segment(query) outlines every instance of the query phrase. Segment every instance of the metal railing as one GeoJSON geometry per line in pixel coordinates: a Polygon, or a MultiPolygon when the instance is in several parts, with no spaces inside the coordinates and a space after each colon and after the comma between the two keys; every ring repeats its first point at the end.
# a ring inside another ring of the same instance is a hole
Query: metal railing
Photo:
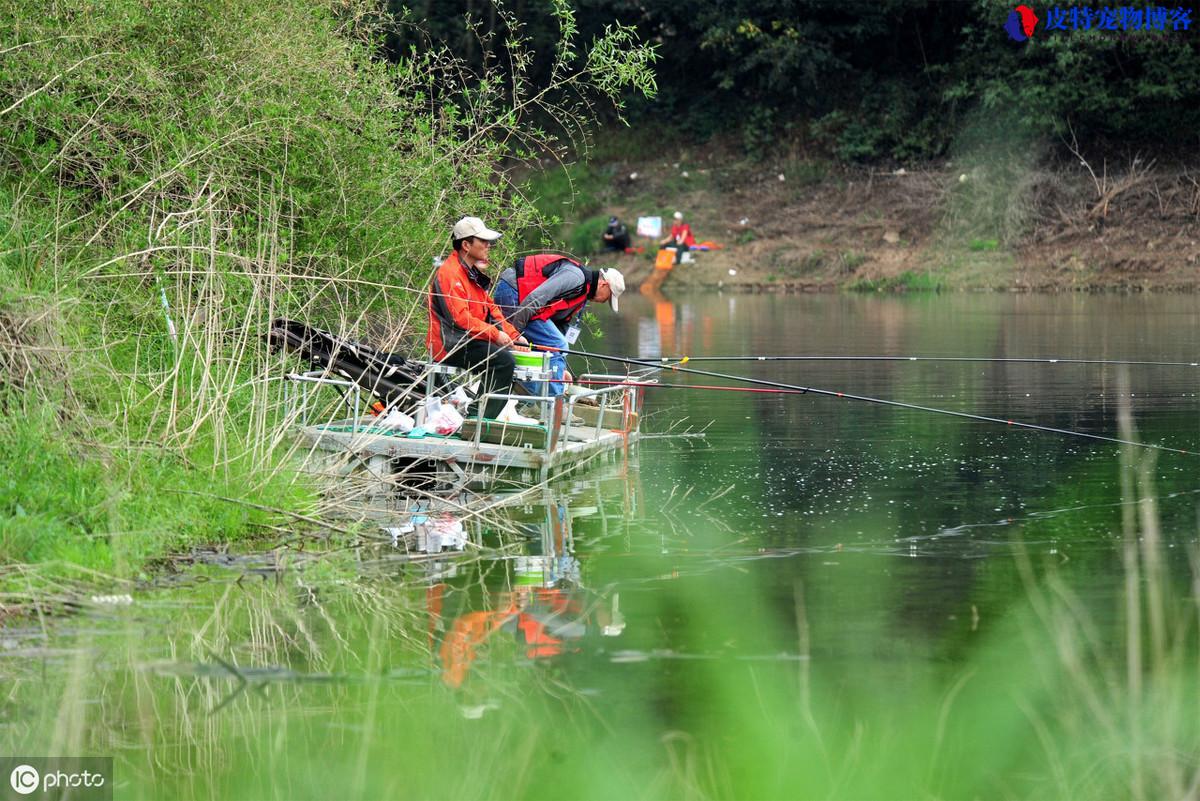
{"type": "MultiPolygon", "coordinates": [[[[486,393],[476,399],[475,428],[473,444],[477,449],[481,444],[485,426],[497,424],[484,416],[484,410],[491,399],[537,404],[540,410],[540,420],[548,431],[542,451],[549,457],[554,445],[570,441],[576,407],[583,399],[596,399],[597,418],[591,434],[591,441],[598,440],[606,428],[603,424],[609,415],[619,416],[624,433],[636,432],[641,421],[631,426],[629,414],[640,406],[641,388],[620,383],[596,389],[577,389],[559,396],[506,393],[486,393]],[[559,397],[563,399],[562,431],[557,438],[551,434],[555,405],[559,397]]],[[[310,406],[314,387],[326,386],[339,388],[347,405],[353,410],[355,425],[359,424],[369,403],[364,390],[352,380],[329,375],[326,371],[315,370],[302,373],[290,373],[284,376],[284,400],[287,417],[298,419],[302,426],[309,426],[310,406]]],[[[457,375],[457,368],[430,364],[426,379],[428,396],[435,397],[437,375],[457,375]]],[[[627,375],[603,374],[584,374],[581,379],[621,382],[629,380],[627,375]]],[[[517,377],[524,381],[545,381],[550,374],[530,370],[517,377]]],[[[418,425],[424,425],[424,403],[417,410],[418,425]]]]}
{"type": "MultiPolygon", "coordinates": [[[[353,391],[354,400],[351,407],[354,411],[354,417],[356,421],[361,418],[364,401],[362,388],[349,379],[331,377],[326,371],[317,370],[301,373],[289,373],[284,376],[284,400],[286,417],[298,416],[302,425],[308,425],[310,386],[334,386],[353,391]],[[293,383],[300,385],[296,390],[291,387],[293,383]]],[[[346,402],[350,405],[348,398],[346,402]]]]}
{"type": "MultiPolygon", "coordinates": [[[[482,415],[488,399],[507,400],[538,404],[541,411],[540,418],[548,431],[553,422],[553,406],[561,396],[564,403],[561,437],[547,436],[544,450],[549,455],[552,443],[569,441],[577,404],[584,399],[593,398],[598,401],[598,408],[596,426],[586,426],[593,429],[591,437],[592,441],[598,440],[605,430],[603,423],[607,414],[620,415],[623,430],[630,433],[628,412],[633,411],[642,388],[623,384],[616,384],[596,389],[580,390],[558,396],[543,395],[535,396],[506,393],[487,393],[479,398],[475,417],[476,427],[474,442],[478,447],[487,418],[482,415]],[[610,410],[610,403],[619,396],[622,407],[610,410]]],[[[623,382],[629,380],[628,375],[586,374],[580,378],[623,382]]]]}

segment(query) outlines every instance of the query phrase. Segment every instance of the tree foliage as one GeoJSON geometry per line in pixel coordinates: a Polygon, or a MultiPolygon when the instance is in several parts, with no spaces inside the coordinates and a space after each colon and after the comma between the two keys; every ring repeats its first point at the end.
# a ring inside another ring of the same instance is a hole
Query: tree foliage
{"type": "MultiPolygon", "coordinates": [[[[1049,31],[1043,22],[1027,42],[1013,42],[1002,28],[1014,5],[1000,0],[836,0],[579,0],[578,21],[584,35],[616,20],[635,29],[643,40],[661,42],[661,59],[656,67],[660,92],[653,104],[633,103],[631,117],[659,124],[668,121],[702,137],[719,132],[739,134],[751,150],[795,140],[822,145],[841,158],[854,160],[922,158],[944,153],[967,121],[979,112],[1012,111],[1031,130],[1054,134],[1070,128],[1089,140],[1179,143],[1180,130],[1193,137],[1200,108],[1200,55],[1193,30],[1133,31],[1049,31]]],[[[470,46],[463,20],[473,19],[486,28],[495,17],[488,0],[461,0],[444,5],[429,34],[483,60],[498,54],[470,46]]],[[[556,35],[544,5],[526,0],[516,6],[513,15],[532,42],[556,35]]],[[[390,0],[392,11],[412,16],[427,5],[413,0],[390,0]]]]}
{"type": "MultiPolygon", "coordinates": [[[[632,30],[616,25],[584,42],[570,4],[555,0],[546,73],[535,83],[526,76],[542,57],[515,23],[505,41],[505,71],[474,65],[447,46],[427,46],[382,58],[394,20],[373,0],[84,0],[48,4],[0,0],[0,352],[0,432],[20,432],[25,449],[56,454],[47,438],[98,440],[135,477],[144,444],[153,443],[175,470],[163,485],[191,487],[197,472],[214,497],[262,489],[288,462],[280,433],[288,427],[276,378],[285,370],[261,342],[272,316],[293,315],[360,338],[366,312],[376,315],[392,349],[420,352],[423,292],[432,258],[449,250],[449,225],[464,214],[481,215],[513,234],[538,227],[539,213],[507,179],[513,160],[579,135],[604,103],[621,100],[626,90],[653,92],[653,50],[637,41],[632,30]],[[32,414],[49,400],[61,411],[62,433],[32,414]],[[544,120],[567,109],[571,126],[550,130],[544,120]]],[[[0,523],[18,512],[10,500],[23,494],[42,498],[41,508],[19,510],[45,529],[68,533],[110,524],[95,516],[80,517],[78,504],[55,504],[53,487],[20,484],[0,497],[0,523]]],[[[66,458],[82,487],[100,476],[118,483],[121,472],[66,458]]],[[[153,488],[112,486],[106,494],[145,500],[153,488]]],[[[0,447],[0,474],[14,473],[4,460],[18,458],[0,447]]],[[[208,510],[188,520],[217,519],[208,510]]]]}

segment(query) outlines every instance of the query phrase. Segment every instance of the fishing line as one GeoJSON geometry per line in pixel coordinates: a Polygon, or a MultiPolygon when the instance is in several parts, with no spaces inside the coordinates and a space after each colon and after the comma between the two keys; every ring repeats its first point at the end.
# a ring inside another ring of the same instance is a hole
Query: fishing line
{"type": "MultiPolygon", "coordinates": [[[[1072,430],[925,406],[831,390],[796,385],[673,365],[669,365],[664,368],[681,373],[700,375],[794,391],[802,394],[809,393],[906,409],[922,411],[978,421],[1002,424],[1010,427],[1027,429],[1149,449],[1191,455],[1200,455],[1199,452],[1156,444],[1145,443],[1072,430]]],[[[571,351],[543,345],[531,345],[536,349],[546,351],[562,351],[576,355],[635,366],[659,366],[656,362],[640,360],[582,351],[571,351]]]]}
{"type": "MultiPolygon", "coordinates": [[[[577,380],[576,383],[588,385],[607,386],[611,385],[620,386],[633,386],[655,388],[695,389],[704,390],[741,392],[746,393],[786,394],[807,394],[801,389],[789,389],[742,387],[735,387],[712,385],[684,384],[636,381],[611,381],[591,379],[586,380],[577,380]]],[[[551,379],[550,383],[569,383],[562,379],[551,379]]]]}
{"type": "Polygon", "coordinates": [[[886,355],[781,355],[777,356],[733,355],[732,356],[658,357],[661,364],[677,363],[727,361],[843,361],[948,362],[971,363],[1026,363],[1049,364],[1106,365],[1181,367],[1200,367],[1200,362],[1145,361],[1139,360],[1011,357],[949,357],[886,355]]]}

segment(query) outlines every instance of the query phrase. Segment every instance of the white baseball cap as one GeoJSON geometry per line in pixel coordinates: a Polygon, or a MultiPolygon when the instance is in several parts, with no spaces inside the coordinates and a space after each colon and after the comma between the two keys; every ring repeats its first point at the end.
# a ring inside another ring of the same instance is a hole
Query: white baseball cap
{"type": "Polygon", "coordinates": [[[673,218],[677,220],[682,220],[683,216],[682,212],[678,211],[674,211],[673,218]]]}
{"type": "Polygon", "coordinates": [[[487,228],[480,218],[468,216],[459,220],[454,226],[452,232],[452,239],[457,240],[473,237],[489,241],[498,240],[503,234],[487,228]]]}
{"type": "Polygon", "coordinates": [[[611,292],[610,303],[614,312],[618,312],[618,299],[620,295],[625,289],[625,282],[622,273],[615,269],[610,268],[601,270],[601,277],[608,282],[611,292]]]}

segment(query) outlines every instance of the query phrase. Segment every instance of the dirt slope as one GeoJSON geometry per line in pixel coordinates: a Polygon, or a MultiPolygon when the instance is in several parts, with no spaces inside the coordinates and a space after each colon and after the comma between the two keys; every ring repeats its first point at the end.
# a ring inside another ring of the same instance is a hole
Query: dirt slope
{"type": "MultiPolygon", "coordinates": [[[[699,240],[714,240],[723,246],[673,270],[663,288],[694,286],[787,291],[811,291],[847,287],[895,289],[927,287],[1008,290],[1193,290],[1200,288],[1200,186],[1190,169],[1129,166],[1097,179],[1079,165],[1014,174],[943,164],[916,170],[822,169],[806,163],[730,168],[701,158],[676,162],[626,160],[605,166],[611,178],[601,195],[605,213],[620,214],[632,228],[638,215],[662,215],[667,224],[673,210],[684,211],[699,240]]],[[[653,270],[653,244],[641,239],[645,254],[616,258],[638,283],[653,270]]],[[[599,256],[596,261],[613,262],[614,256],[599,256]]]]}

